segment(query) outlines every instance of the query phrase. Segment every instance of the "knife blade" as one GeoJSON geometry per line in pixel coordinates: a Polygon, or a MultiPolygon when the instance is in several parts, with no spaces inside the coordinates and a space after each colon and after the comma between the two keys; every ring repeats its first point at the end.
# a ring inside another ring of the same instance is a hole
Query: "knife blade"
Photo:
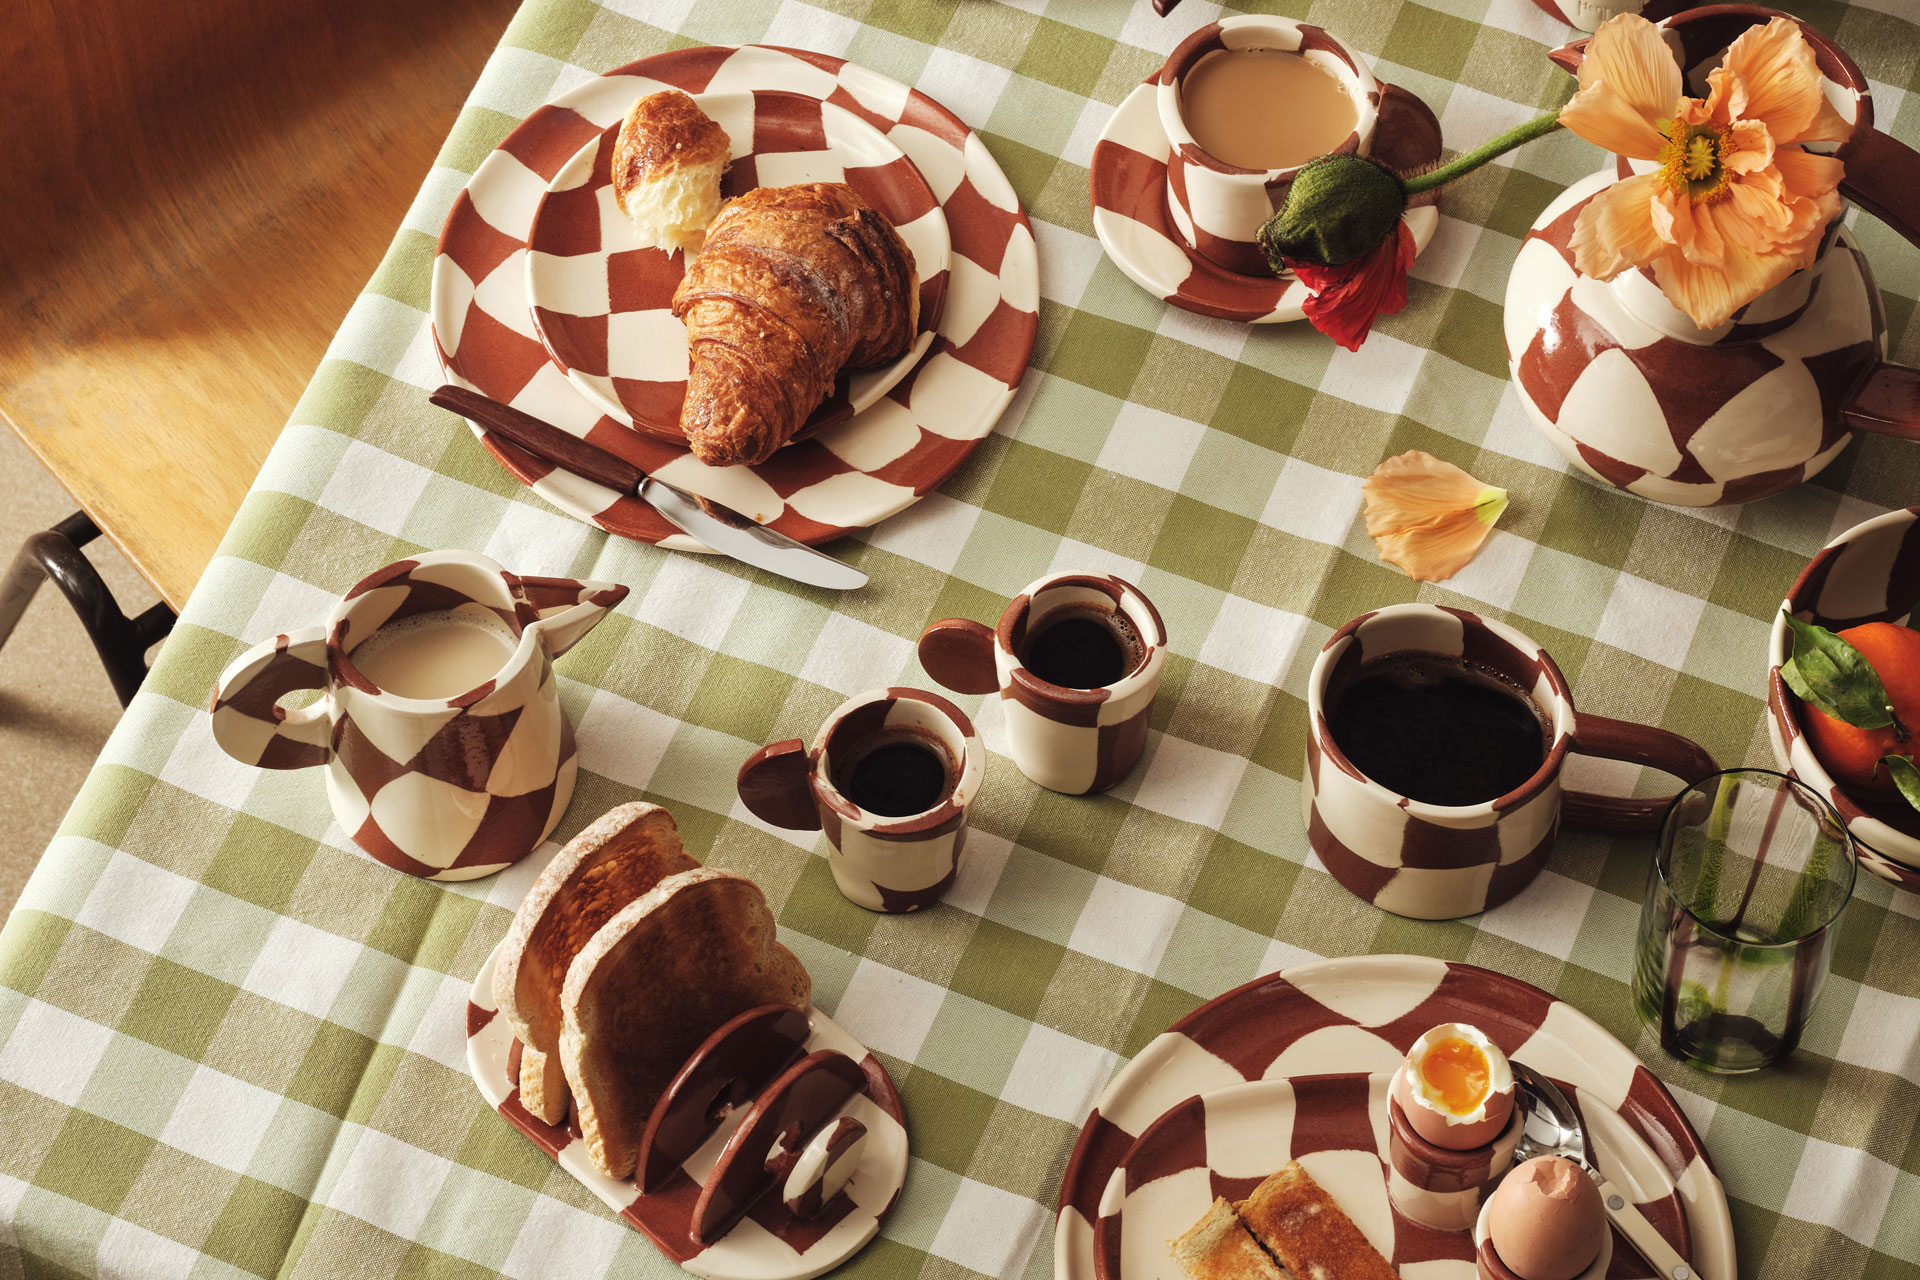
{"type": "Polygon", "coordinates": [[[630,462],[535,417],[475,391],[448,384],[431,393],[429,402],[464,416],[557,468],[646,502],[667,521],[714,550],[742,562],[806,584],[843,591],[866,585],[868,574],[824,552],[797,541],[712,500],[701,497],[654,477],[630,462]]]}

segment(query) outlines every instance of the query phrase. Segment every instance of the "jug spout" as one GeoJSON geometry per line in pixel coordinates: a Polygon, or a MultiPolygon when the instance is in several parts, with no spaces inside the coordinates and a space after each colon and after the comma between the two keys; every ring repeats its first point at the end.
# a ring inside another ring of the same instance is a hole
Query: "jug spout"
{"type": "Polygon", "coordinates": [[[1592,37],[1584,37],[1555,49],[1548,53],[1547,58],[1570,74],[1577,75],[1584,60],[1587,47],[1592,37]]]}
{"type": "Polygon", "coordinates": [[[516,580],[514,589],[523,628],[537,633],[550,658],[558,658],[580,640],[629,594],[630,588],[622,584],[605,581],[542,577],[521,577],[516,580]]]}

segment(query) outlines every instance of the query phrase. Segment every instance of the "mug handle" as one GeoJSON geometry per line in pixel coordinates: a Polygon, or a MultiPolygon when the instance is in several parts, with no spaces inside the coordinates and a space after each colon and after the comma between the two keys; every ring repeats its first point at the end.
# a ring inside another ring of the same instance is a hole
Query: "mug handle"
{"type": "Polygon", "coordinates": [[[324,696],[311,705],[291,711],[276,704],[281,697],[298,690],[326,688],[328,683],[325,630],[317,625],[277,636],[254,646],[229,665],[216,684],[209,707],[213,736],[221,748],[240,762],[264,768],[297,769],[326,763],[329,754],[331,727],[329,700],[324,696]]]}
{"type": "MultiPolygon", "coordinates": [[[[1653,767],[1691,784],[1721,769],[1704,747],[1683,736],[1660,728],[1577,712],[1573,750],[1581,754],[1653,767]]],[[[1565,821],[1591,830],[1628,834],[1653,833],[1674,798],[1625,798],[1585,792],[1566,792],[1563,797],[1562,815],[1565,821]]]]}
{"type": "Polygon", "coordinates": [[[751,755],[742,765],[737,775],[736,790],[741,800],[753,814],[771,825],[794,830],[819,830],[822,824],[809,787],[811,765],[801,739],[792,739],[764,746],[751,755]]]}
{"type": "Polygon", "coordinates": [[[933,623],[923,633],[918,643],[918,655],[923,667],[934,680],[951,690],[965,694],[987,694],[999,689],[999,680],[994,658],[995,633],[986,626],[968,619],[948,618],[933,623]]]}

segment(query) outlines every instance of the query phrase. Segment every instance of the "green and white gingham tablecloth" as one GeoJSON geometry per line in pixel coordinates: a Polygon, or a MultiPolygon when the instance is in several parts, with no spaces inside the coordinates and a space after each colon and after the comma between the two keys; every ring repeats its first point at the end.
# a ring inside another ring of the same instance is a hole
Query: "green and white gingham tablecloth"
{"type": "MultiPolygon", "coordinates": [[[[668,1276],[672,1267],[483,1104],[463,1065],[465,992],[545,853],[489,881],[448,887],[403,877],[359,855],[329,818],[318,775],[242,768],[213,745],[205,708],[214,675],[252,640],[311,622],[369,569],[426,548],[475,548],[520,572],[618,579],[634,589],[621,609],[557,666],[583,766],[562,839],[613,804],[640,796],[670,806],[697,855],[755,878],[814,978],[816,1002],[885,1059],[909,1108],[913,1161],[898,1211],[845,1275],[1049,1277],[1055,1195],[1078,1124],[1115,1068],[1180,1014],[1252,976],[1314,956],[1407,951],[1470,961],[1536,982],[1609,1026],[1666,1079],[1704,1136],[1731,1195],[1744,1277],[1920,1276],[1920,901],[1863,875],[1807,1045],[1782,1069],[1724,1081],[1676,1066],[1631,1016],[1626,980],[1649,842],[1565,833],[1549,870],[1515,902],[1473,921],[1416,924],[1363,906],[1309,857],[1299,809],[1306,674],[1329,631],[1366,608],[1417,598],[1493,612],[1547,643],[1588,709],[1687,732],[1727,762],[1772,763],[1762,720],[1768,618],[1804,561],[1836,531],[1920,496],[1920,448],[1869,439],[1800,491],[1744,508],[1666,509],[1578,478],[1524,419],[1502,357],[1501,295],[1522,234],[1557,191],[1600,165],[1596,149],[1566,134],[1529,147],[1453,188],[1405,310],[1351,355],[1300,325],[1248,329],[1163,307],[1105,260],[1091,232],[1086,166],[1110,110],[1218,6],[1190,0],[1164,21],[1142,0],[528,0],[493,57],[379,270],[351,311],[175,632],[0,936],[0,1276],[668,1276]],[[997,431],[938,493],[839,549],[874,575],[870,589],[836,597],[716,561],[609,539],[523,492],[424,391],[439,381],[425,317],[434,240],[453,197],[497,140],[539,103],[614,65],[684,44],[754,41],[838,53],[924,90],[977,128],[1032,214],[1042,272],[1035,365],[997,431]],[[809,733],[847,694],[885,684],[926,685],[913,640],[940,616],[991,618],[1026,581],[1063,567],[1109,569],[1143,586],[1169,621],[1172,648],[1146,760],[1113,795],[1076,800],[1037,789],[1014,769],[991,701],[978,714],[991,759],[962,878],[942,907],[904,918],[870,915],[836,894],[820,844],[751,823],[731,790],[736,765],[760,743],[809,733]],[[1379,563],[1359,517],[1361,480],[1384,455],[1422,447],[1512,491],[1514,504],[1476,562],[1446,585],[1419,586],[1379,563]]],[[[1543,56],[1569,33],[1524,0],[1281,0],[1270,8],[1334,28],[1436,109],[1451,144],[1473,143],[1564,99],[1571,85],[1543,56]]],[[[1791,4],[1841,41],[1868,71],[1883,126],[1920,142],[1920,7],[1912,0],[1791,4]]],[[[1864,217],[1856,227],[1885,292],[1894,357],[1920,361],[1920,255],[1864,217]]],[[[1634,784],[1616,765],[1583,774],[1634,784]]]]}

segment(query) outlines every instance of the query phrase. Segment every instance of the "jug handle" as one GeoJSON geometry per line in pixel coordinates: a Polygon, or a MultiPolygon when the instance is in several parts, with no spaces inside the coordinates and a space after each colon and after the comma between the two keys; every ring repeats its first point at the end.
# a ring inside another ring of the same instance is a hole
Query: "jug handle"
{"type": "Polygon", "coordinates": [[[276,704],[289,692],[328,687],[325,631],[316,625],[265,640],[236,659],[218,679],[209,707],[213,736],[223,751],[243,763],[265,768],[294,769],[327,763],[330,747],[331,723],[329,701],[325,696],[308,706],[291,711],[276,704]]]}

